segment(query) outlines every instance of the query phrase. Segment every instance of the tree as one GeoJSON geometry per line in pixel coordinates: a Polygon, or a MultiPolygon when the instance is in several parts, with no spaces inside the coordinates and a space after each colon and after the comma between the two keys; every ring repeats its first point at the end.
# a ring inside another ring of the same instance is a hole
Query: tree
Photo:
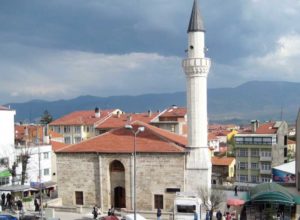
{"type": "Polygon", "coordinates": [[[224,192],[225,191],[213,189],[208,190],[204,188],[200,188],[199,190],[200,194],[200,197],[206,209],[211,211],[210,214],[210,219],[212,219],[212,215],[214,210],[220,209],[222,205],[225,201],[226,196],[224,192]]]}
{"type": "Polygon", "coordinates": [[[40,123],[44,125],[48,124],[53,121],[53,118],[51,114],[50,114],[46,109],[41,117],[40,122],[40,123]]]}

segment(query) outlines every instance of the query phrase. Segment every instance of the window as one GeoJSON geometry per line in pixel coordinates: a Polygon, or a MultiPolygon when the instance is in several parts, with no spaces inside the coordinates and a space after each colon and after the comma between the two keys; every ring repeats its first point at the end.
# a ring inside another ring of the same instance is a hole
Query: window
{"type": "Polygon", "coordinates": [[[270,170],[271,169],[271,165],[267,163],[262,163],[261,165],[261,169],[264,170],[270,170]]]}
{"type": "Polygon", "coordinates": [[[75,141],[74,139],[75,142],[73,143],[77,143],[81,142],[81,137],[75,137],[75,141]]]}
{"type": "Polygon", "coordinates": [[[258,169],[258,163],[251,163],[251,169],[256,169],[254,170],[258,169]]]}
{"type": "Polygon", "coordinates": [[[75,191],[75,201],[76,205],[83,205],[83,192],[81,191],[75,191]]]}
{"type": "Polygon", "coordinates": [[[247,157],[248,155],[248,149],[239,149],[238,156],[243,157],[247,157]]]}
{"type": "Polygon", "coordinates": [[[259,157],[259,150],[257,149],[251,149],[251,156],[254,157],[259,157]]]}
{"type": "Polygon", "coordinates": [[[262,137],[254,137],[254,141],[253,139],[254,144],[261,144],[262,142],[262,137]]]}
{"type": "Polygon", "coordinates": [[[50,172],[48,167],[46,170],[45,168],[43,174],[44,172],[44,176],[48,176],[50,172]]]}
{"type": "Polygon", "coordinates": [[[251,178],[251,182],[253,183],[257,183],[258,181],[258,176],[256,176],[252,175],[251,178]]]}
{"type": "Polygon", "coordinates": [[[0,180],[0,185],[4,185],[9,184],[9,177],[1,177],[0,180]]]}
{"type": "Polygon", "coordinates": [[[240,175],[240,182],[247,182],[248,180],[248,176],[246,175],[240,175]]]}
{"type": "Polygon", "coordinates": [[[284,148],[284,157],[287,157],[287,152],[288,154],[287,148],[284,148]]]}
{"type": "Polygon", "coordinates": [[[64,133],[70,133],[70,129],[71,131],[70,127],[71,126],[64,126],[64,133]]]}
{"type": "Polygon", "coordinates": [[[284,145],[287,145],[288,141],[288,138],[286,134],[284,137],[284,145]]]}
{"type": "Polygon", "coordinates": [[[272,138],[270,137],[263,137],[263,144],[272,144],[272,138]]]}
{"type": "Polygon", "coordinates": [[[245,162],[240,162],[239,164],[239,168],[242,169],[247,169],[248,168],[248,164],[245,162]]]}
{"type": "Polygon", "coordinates": [[[70,144],[71,142],[71,141],[70,137],[65,137],[64,140],[65,144],[70,144]]]}
{"type": "Polygon", "coordinates": [[[45,159],[49,159],[49,152],[44,152],[43,155],[44,160],[45,159]]]}
{"type": "Polygon", "coordinates": [[[268,177],[263,177],[261,178],[262,182],[270,182],[270,178],[268,177]]]}
{"type": "Polygon", "coordinates": [[[237,144],[242,144],[244,139],[242,138],[244,137],[236,137],[235,140],[237,144]]]}
{"type": "Polygon", "coordinates": [[[244,143],[247,144],[252,144],[252,137],[245,137],[244,143]]]}
{"type": "Polygon", "coordinates": [[[177,205],[177,212],[180,213],[194,213],[195,209],[196,211],[196,206],[194,205],[177,205]]]}
{"type": "Polygon", "coordinates": [[[271,157],[272,155],[271,151],[262,151],[261,153],[261,157],[271,157]]]}
{"type": "Polygon", "coordinates": [[[161,208],[159,209],[163,209],[163,195],[154,195],[154,208],[156,209],[161,208]]]}
{"type": "Polygon", "coordinates": [[[75,133],[81,133],[81,127],[79,126],[75,126],[74,129],[75,133]]]}
{"type": "Polygon", "coordinates": [[[8,166],[9,164],[9,158],[7,157],[3,157],[5,158],[0,158],[0,165],[4,166],[8,166]]]}

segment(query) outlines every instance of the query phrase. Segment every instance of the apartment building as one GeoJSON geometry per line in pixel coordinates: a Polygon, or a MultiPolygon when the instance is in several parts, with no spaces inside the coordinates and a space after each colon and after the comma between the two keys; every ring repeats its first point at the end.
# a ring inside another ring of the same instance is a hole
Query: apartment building
{"type": "Polygon", "coordinates": [[[95,108],[95,110],[76,111],[66,115],[54,121],[49,124],[49,130],[53,131],[62,135],[65,144],[73,144],[78,143],[91,137],[93,137],[99,134],[99,130],[96,129],[97,126],[115,114],[119,114],[121,112],[119,109],[103,110],[98,109],[100,108],[95,108]]]}
{"type": "Polygon", "coordinates": [[[235,135],[236,159],[236,181],[243,186],[244,183],[249,184],[253,184],[265,182],[270,182],[272,179],[272,168],[287,162],[287,156],[288,126],[285,121],[269,122],[261,124],[256,120],[251,122],[252,126],[251,132],[247,132],[235,135]]]}
{"type": "Polygon", "coordinates": [[[155,118],[152,120],[150,124],[162,129],[181,135],[187,135],[187,109],[182,107],[178,107],[174,105],[166,109],[162,112],[155,118]]]}

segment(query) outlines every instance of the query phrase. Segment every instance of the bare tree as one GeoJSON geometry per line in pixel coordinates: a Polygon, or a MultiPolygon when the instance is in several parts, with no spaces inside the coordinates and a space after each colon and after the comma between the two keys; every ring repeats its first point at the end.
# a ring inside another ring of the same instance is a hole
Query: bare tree
{"type": "Polygon", "coordinates": [[[202,199],[203,205],[207,208],[205,209],[210,210],[210,219],[212,219],[212,215],[213,211],[214,211],[221,208],[225,201],[226,197],[226,196],[224,192],[225,191],[213,189],[208,190],[204,188],[200,188],[199,190],[201,201],[202,199]]]}

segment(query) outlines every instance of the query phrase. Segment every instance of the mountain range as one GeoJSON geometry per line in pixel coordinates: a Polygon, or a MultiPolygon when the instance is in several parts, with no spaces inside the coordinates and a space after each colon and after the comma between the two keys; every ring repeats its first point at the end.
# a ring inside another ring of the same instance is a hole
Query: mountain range
{"type": "MultiPolygon", "coordinates": [[[[300,106],[300,83],[278,81],[274,82],[266,81],[251,81],[233,88],[222,88],[208,89],[208,113],[210,122],[227,123],[246,123],[253,119],[257,119],[262,121],[271,120],[278,120],[282,119],[295,124],[295,122],[298,110],[300,106]]],[[[11,108],[16,110],[15,122],[32,122],[38,120],[46,109],[52,115],[54,119],[58,118],[68,113],[79,110],[93,109],[98,106],[101,109],[111,109],[118,108],[125,112],[145,112],[149,110],[154,111],[160,111],[172,105],[182,106],[186,106],[186,96],[185,92],[174,92],[176,93],[153,94],[149,94],[134,96],[126,96],[126,95],[106,97],[100,97],[87,95],[67,100],[48,101],[40,100],[33,100],[22,103],[7,103],[11,108]]]]}

